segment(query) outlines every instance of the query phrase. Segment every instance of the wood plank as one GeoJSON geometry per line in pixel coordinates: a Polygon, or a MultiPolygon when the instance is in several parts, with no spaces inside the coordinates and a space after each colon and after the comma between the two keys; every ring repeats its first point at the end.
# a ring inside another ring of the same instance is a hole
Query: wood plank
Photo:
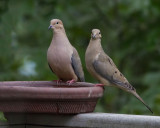
{"type": "Polygon", "coordinates": [[[0,126],[0,128],[10,128],[7,126],[0,126]]]}
{"type": "MultiPolygon", "coordinates": [[[[26,127],[24,128],[73,128],[73,127],[61,127],[57,126],[59,127],[53,126],[37,126],[39,125],[35,126],[31,125],[26,125],[26,127]]],[[[74,128],[77,128],[75,126],[74,128]]]]}
{"type": "Polygon", "coordinates": [[[8,122],[4,121],[0,121],[0,128],[8,128],[8,122]]]}
{"type": "Polygon", "coordinates": [[[6,125],[4,126],[0,126],[0,128],[25,128],[25,125],[6,125]]]}
{"type": "Polygon", "coordinates": [[[26,128],[25,125],[11,125],[6,128],[26,128]]]}
{"type": "Polygon", "coordinates": [[[134,115],[118,114],[100,113],[85,113],[87,114],[69,115],[60,115],[44,114],[40,115],[34,114],[29,114],[27,117],[27,122],[30,124],[46,125],[53,126],[59,126],[64,127],[62,126],[69,127],[78,127],[93,128],[97,127],[114,128],[155,128],[160,128],[160,117],[156,116],[150,116],[134,115]]]}
{"type": "Polygon", "coordinates": [[[17,115],[10,115],[13,117],[8,118],[10,123],[15,124],[24,124],[24,120],[20,120],[19,121],[20,117],[25,117],[25,124],[31,124],[27,126],[29,127],[27,128],[34,128],[39,127],[37,128],[58,127],[65,127],[84,128],[99,128],[97,127],[106,128],[150,128],[160,128],[160,117],[158,116],[154,116],[134,115],[119,114],[101,113],[85,113],[87,114],[68,115],[64,115],[44,114],[25,114],[25,116],[20,116],[20,114],[17,118],[17,115]]]}

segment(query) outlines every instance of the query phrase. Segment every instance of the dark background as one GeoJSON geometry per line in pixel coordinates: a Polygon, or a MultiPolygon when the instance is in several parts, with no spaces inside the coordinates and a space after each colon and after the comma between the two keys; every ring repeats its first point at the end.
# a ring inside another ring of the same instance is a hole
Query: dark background
{"type": "MultiPolygon", "coordinates": [[[[67,35],[72,45],[76,48],[80,55],[84,69],[86,81],[95,83],[97,82],[87,71],[85,67],[84,54],[90,39],[91,31],[94,28],[100,28],[102,35],[102,44],[105,51],[113,60],[117,66],[135,88],[140,95],[153,110],[155,115],[159,115],[160,111],[160,0],[0,0],[0,81],[22,81],[27,80],[31,81],[36,80],[52,80],[58,78],[54,75],[53,75],[48,66],[46,58],[46,53],[52,38],[52,31],[48,31],[48,27],[51,19],[57,18],[63,21],[67,35]]],[[[104,96],[100,99],[95,111],[100,112],[136,114],[150,114],[150,113],[141,102],[137,100],[134,96],[114,87],[106,87],[104,96]]]]}

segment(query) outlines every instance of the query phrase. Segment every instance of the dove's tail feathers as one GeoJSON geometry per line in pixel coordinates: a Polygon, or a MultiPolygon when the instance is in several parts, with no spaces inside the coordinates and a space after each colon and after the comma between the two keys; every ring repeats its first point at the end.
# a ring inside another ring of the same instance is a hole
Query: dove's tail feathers
{"type": "Polygon", "coordinates": [[[153,114],[153,111],[151,109],[143,100],[136,92],[132,92],[133,95],[145,105],[152,114],[153,114]]]}

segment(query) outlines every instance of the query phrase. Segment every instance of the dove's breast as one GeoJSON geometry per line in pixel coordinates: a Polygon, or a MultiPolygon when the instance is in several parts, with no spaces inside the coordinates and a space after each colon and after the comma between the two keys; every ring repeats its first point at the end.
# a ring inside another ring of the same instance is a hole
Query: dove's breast
{"type": "Polygon", "coordinates": [[[86,51],[85,57],[86,67],[90,74],[100,82],[105,85],[110,86],[111,83],[107,80],[99,75],[95,70],[93,66],[94,61],[97,60],[100,54],[101,53],[89,45],[86,51]]]}
{"type": "Polygon", "coordinates": [[[53,71],[58,77],[59,79],[67,81],[67,80],[71,80],[72,79],[77,80],[77,76],[75,74],[71,64],[71,58],[73,51],[73,47],[71,46],[67,46],[69,45],[59,43],[58,45],[53,43],[52,43],[49,48],[47,54],[47,56],[48,62],[50,66],[53,71]]]}

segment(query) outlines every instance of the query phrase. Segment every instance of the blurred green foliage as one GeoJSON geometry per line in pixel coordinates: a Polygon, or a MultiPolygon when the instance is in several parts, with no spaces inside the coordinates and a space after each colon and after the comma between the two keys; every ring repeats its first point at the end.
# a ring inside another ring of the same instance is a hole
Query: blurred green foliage
{"type": "Polygon", "coordinates": [[[0,113],[0,121],[2,121],[6,122],[7,121],[4,117],[3,113],[1,111],[0,113]]]}
{"type": "MultiPolygon", "coordinates": [[[[57,79],[55,75],[53,75],[48,66],[46,59],[46,53],[52,38],[52,31],[48,31],[48,27],[51,19],[58,18],[62,20],[64,24],[69,40],[77,49],[80,55],[84,69],[87,82],[97,82],[87,71],[85,67],[84,56],[90,38],[91,30],[94,28],[100,28],[102,35],[102,44],[105,51],[113,60],[122,73],[123,73],[141,96],[153,110],[155,115],[159,115],[160,111],[160,31],[160,1],[156,0],[97,0],[21,0],[0,0],[0,81],[37,80],[50,80],[57,79]]],[[[106,87],[104,96],[100,99],[96,108],[96,112],[106,112],[134,114],[150,114],[143,104],[137,100],[134,96],[116,88],[106,87]]]]}

